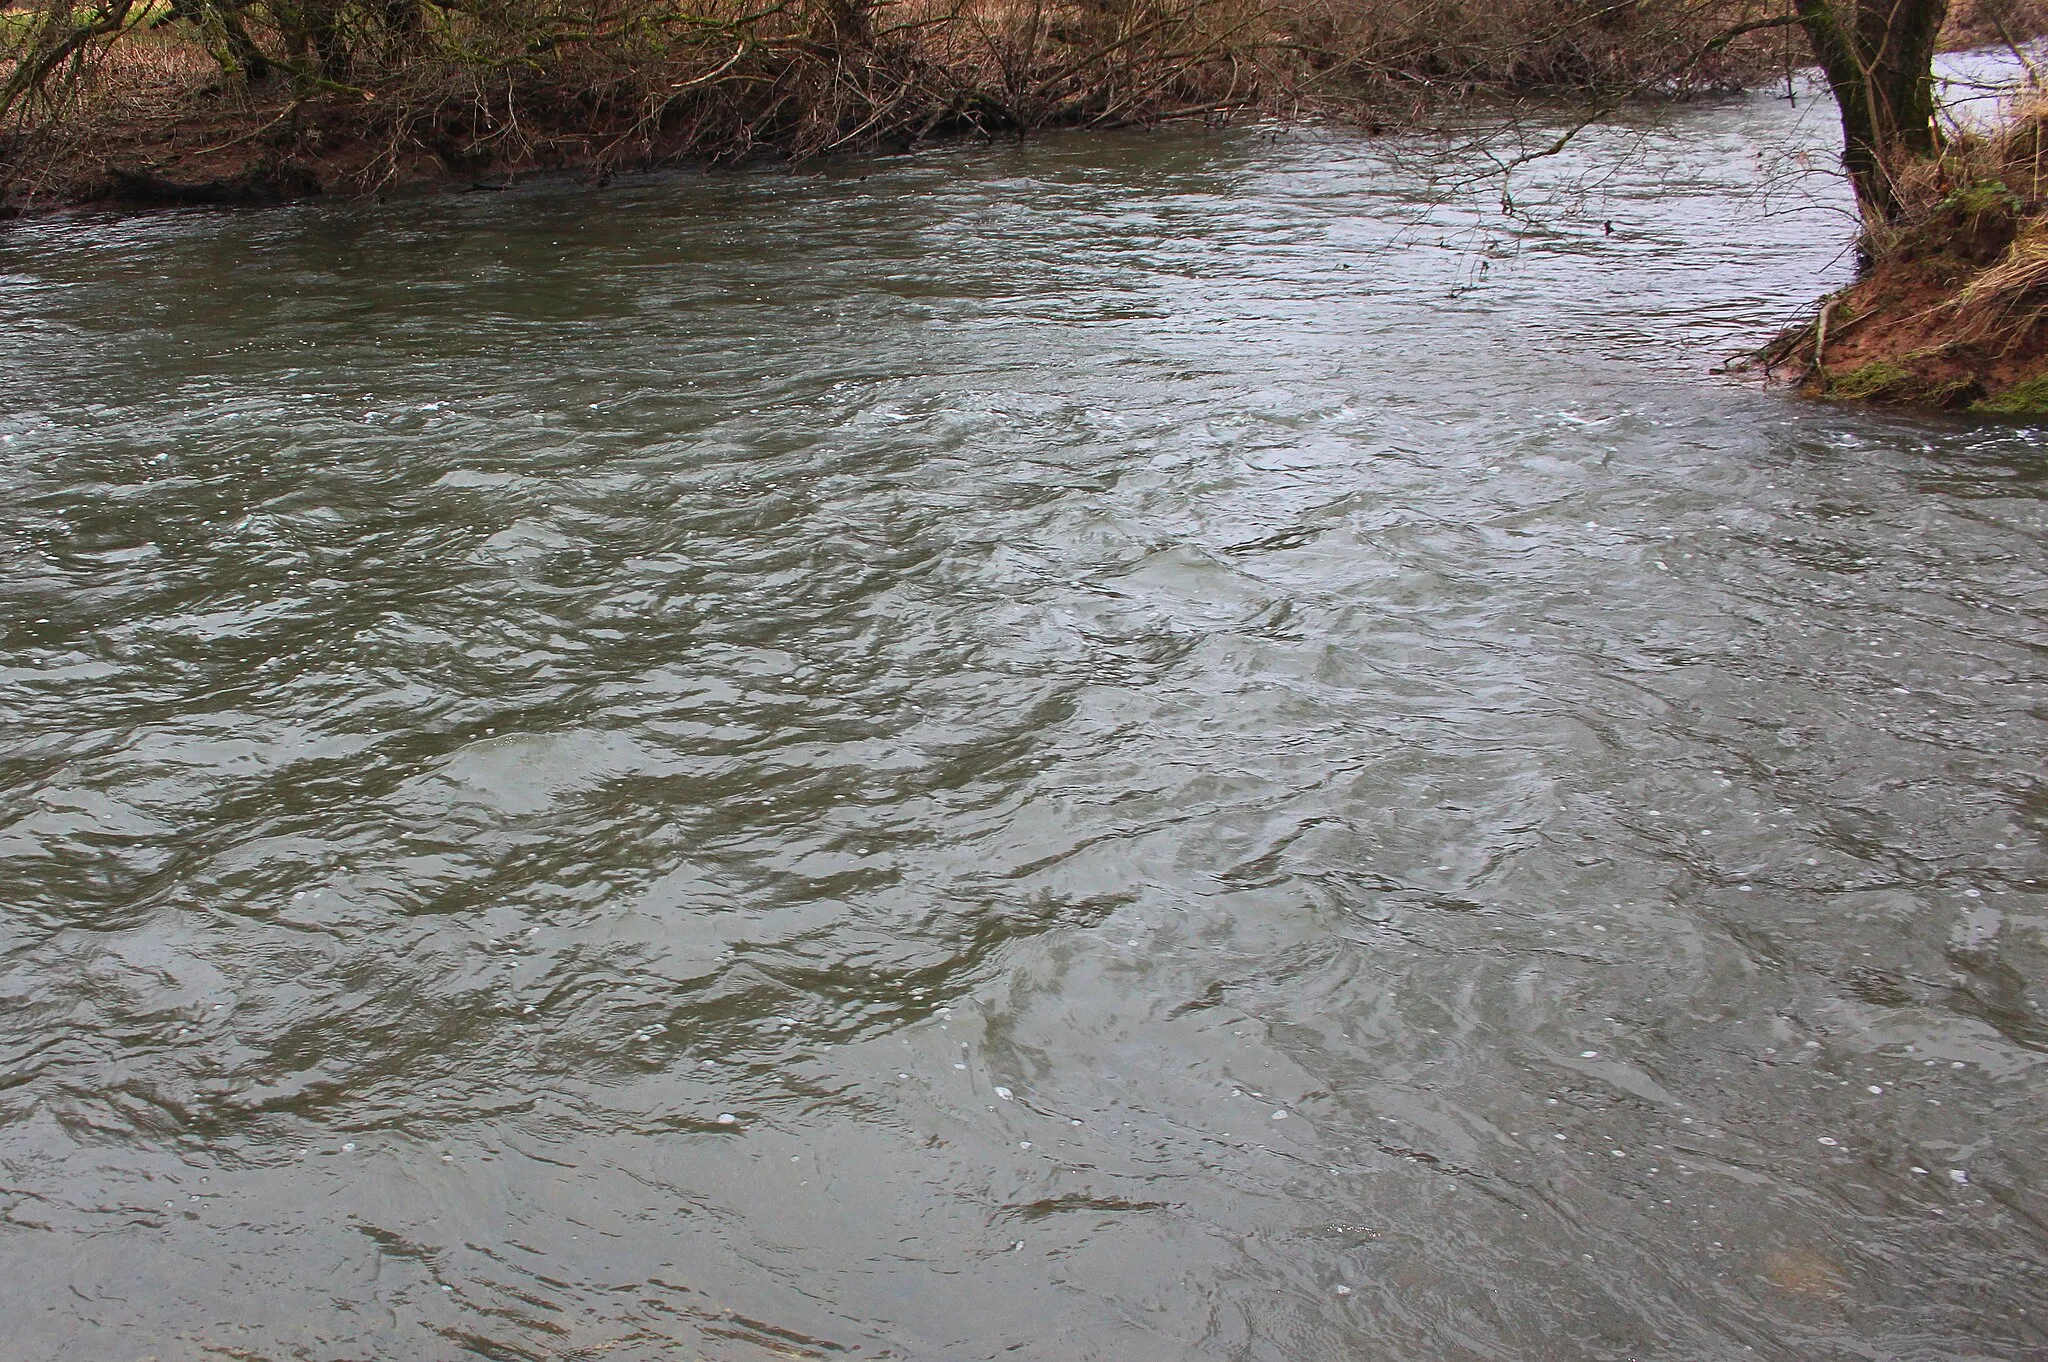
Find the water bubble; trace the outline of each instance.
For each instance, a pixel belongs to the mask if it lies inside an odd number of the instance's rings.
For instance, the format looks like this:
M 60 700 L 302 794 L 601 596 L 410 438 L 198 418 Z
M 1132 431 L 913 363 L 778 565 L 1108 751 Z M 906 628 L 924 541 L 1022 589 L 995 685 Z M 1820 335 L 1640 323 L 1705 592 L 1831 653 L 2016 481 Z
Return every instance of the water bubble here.
M 1018 1147 L 1022 1150 L 1030 1150 L 1033 1146 L 1031 1141 L 1020 1141 Z
M 1276 1121 L 1287 1119 L 1288 1113 L 1283 1110 L 1275 1110 L 1271 1115 L 1270 1119 Z
M 1819 1137 L 1817 1142 L 1824 1146 L 1833 1147 L 1838 1146 L 1838 1141 L 1831 1137 Z
M 1879 1085 L 1869 1085 L 1867 1090 L 1874 1095 L 1881 1095 L 1884 1091 L 1883 1087 Z
M 998 1086 L 994 1089 L 994 1093 L 1000 1100 L 1009 1101 L 1013 1099 L 1013 1095 L 1012 1090 L 1007 1087 L 1002 1086 Z
M 1585 1050 L 1580 1053 L 1580 1057 L 1588 1059 L 1597 1058 L 1599 1052 L 1595 1050 Z
M 717 1116 L 717 1123 L 723 1125 L 729 1125 L 736 1124 L 738 1119 L 733 1113 L 722 1113 Z
M 353 1152 L 356 1148 L 355 1142 L 346 1142 L 341 1146 L 342 1152 Z

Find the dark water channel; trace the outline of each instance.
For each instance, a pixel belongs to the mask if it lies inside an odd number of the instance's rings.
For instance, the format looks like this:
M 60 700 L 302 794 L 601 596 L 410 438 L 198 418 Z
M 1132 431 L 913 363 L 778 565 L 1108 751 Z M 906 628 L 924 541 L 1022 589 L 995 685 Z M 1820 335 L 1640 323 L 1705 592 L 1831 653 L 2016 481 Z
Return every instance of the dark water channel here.
M 11 1359 L 1467 1359 L 2048 1357 L 2048 943 L 2044 694 L 2048 456 L 2037 428 L 1820 408 L 1707 374 L 1845 272 L 1839 197 L 1757 196 L 1788 136 L 1826 156 L 1826 123 L 1762 98 L 1677 113 L 1644 144 L 1609 136 L 1540 171 L 1527 221 L 1487 203 L 1426 209 L 1421 169 L 1332 136 L 1188 133 L 1064 140 L 787 174 L 8 228 L 0 263 L 0 1357 Z

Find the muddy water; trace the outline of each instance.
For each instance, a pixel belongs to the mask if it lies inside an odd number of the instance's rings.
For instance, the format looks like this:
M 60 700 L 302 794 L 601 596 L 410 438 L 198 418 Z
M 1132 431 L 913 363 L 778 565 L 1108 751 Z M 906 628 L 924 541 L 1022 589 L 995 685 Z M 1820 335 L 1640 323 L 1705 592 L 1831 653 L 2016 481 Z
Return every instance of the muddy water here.
M 11 227 L 0 246 L 0 1355 L 10 1359 L 913 1359 L 2016 1358 L 2048 1352 L 2044 675 L 2048 461 L 2038 429 L 1817 408 L 1706 372 L 1844 273 L 1839 191 L 1787 192 L 1779 150 L 1827 143 L 1812 109 L 1761 99 L 1689 111 L 1526 172 L 1512 219 L 1490 191 L 1443 203 L 1424 159 L 1331 136 L 1177 133 L 952 151 L 831 171 Z

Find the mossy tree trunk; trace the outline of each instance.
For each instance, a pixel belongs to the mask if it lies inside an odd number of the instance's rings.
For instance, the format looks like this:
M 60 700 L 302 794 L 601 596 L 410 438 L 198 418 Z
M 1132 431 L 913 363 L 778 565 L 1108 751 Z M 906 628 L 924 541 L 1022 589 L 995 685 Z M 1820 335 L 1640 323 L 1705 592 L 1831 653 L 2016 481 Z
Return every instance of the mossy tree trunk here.
M 238 71 L 248 80 L 260 82 L 270 75 L 271 63 L 249 33 L 240 13 L 243 6 L 233 0 L 170 0 L 165 19 L 186 21 L 213 39 L 223 69 Z
M 1932 61 L 1949 0 L 1794 0 L 1799 21 L 1839 105 L 1844 138 L 1844 162 L 1865 220 L 1874 225 L 1896 220 L 1901 210 L 1895 171 L 1907 161 L 1932 157 L 1939 149 Z

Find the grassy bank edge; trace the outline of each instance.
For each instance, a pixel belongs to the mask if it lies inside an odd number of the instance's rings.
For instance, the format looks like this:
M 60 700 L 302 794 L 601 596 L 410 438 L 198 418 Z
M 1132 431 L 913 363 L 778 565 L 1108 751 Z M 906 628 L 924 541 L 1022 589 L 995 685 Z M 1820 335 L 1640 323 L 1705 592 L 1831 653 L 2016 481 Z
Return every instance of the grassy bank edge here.
M 1900 221 L 1865 233 L 1866 266 L 1854 283 L 1822 300 L 1811 316 L 1783 331 L 1752 358 L 1761 373 L 1815 398 L 2017 416 L 2048 416 L 2048 93 L 2034 90 L 2020 93 L 1995 127 L 1955 131 L 1943 149 L 1905 188 L 1909 209 Z

